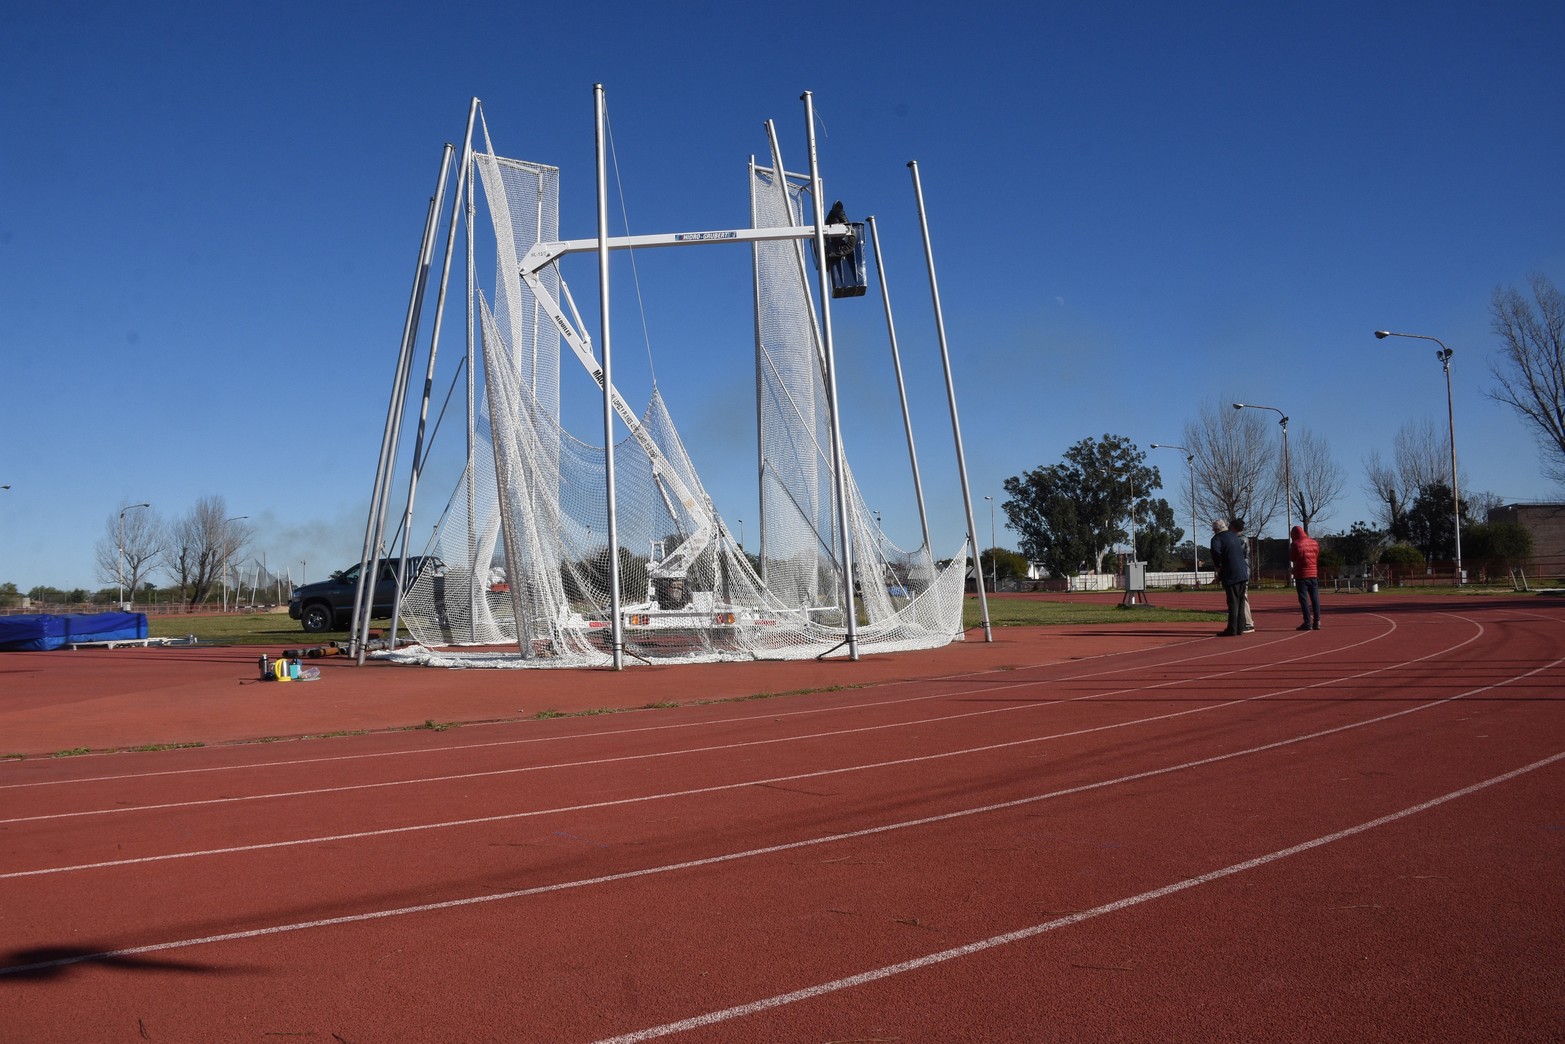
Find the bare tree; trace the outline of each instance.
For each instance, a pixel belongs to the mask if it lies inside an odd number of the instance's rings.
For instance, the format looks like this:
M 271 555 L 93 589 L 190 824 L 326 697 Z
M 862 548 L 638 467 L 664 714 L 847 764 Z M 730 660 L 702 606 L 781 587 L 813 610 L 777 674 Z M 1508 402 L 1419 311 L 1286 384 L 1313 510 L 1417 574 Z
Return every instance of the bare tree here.
M 1198 513 L 1210 518 L 1246 518 L 1248 532 L 1259 535 L 1283 505 L 1284 494 L 1279 436 L 1274 437 L 1266 418 L 1254 410 L 1236 410 L 1226 401 L 1204 403 L 1197 420 L 1185 427 L 1184 444 L 1195 457 Z
M 1404 423 L 1395 436 L 1392 464 L 1385 462 L 1378 450 L 1371 450 L 1364 461 L 1366 479 L 1365 492 L 1372 495 L 1377 507 L 1377 521 L 1389 532 L 1400 534 L 1406 521 L 1407 512 L 1422 490 L 1440 482 L 1450 489 L 1450 461 L 1446 434 L 1437 430 L 1433 422 L 1426 418 Z M 1465 489 L 1466 478 L 1459 468 L 1458 478 Z
M 1448 489 L 1451 478 L 1447 433 L 1438 431 L 1433 422 L 1426 418 L 1420 421 L 1407 421 L 1399 430 L 1394 443 L 1394 452 L 1397 475 L 1405 492 L 1412 496 L 1418 490 L 1437 482 L 1446 482 Z
M 164 523 L 152 508 L 132 504 L 110 515 L 106 520 L 103 535 L 94 546 L 94 559 L 97 578 L 105 584 L 124 585 L 133 595 L 143 580 L 157 564 L 164 550 Z
M 1465 517 L 1471 522 L 1487 523 L 1490 512 L 1505 505 L 1507 499 L 1494 492 L 1464 489 L 1462 500 Z
M 1532 425 L 1543 453 L 1545 474 L 1565 485 L 1565 296 L 1543 275 L 1533 275 L 1529 281 L 1535 302 L 1529 302 L 1516 288 L 1496 288 L 1492 301 L 1492 329 L 1504 341 L 1500 361 L 1491 364 L 1491 372 L 1498 384 L 1489 396 L 1512 407 Z
M 165 569 L 180 588 L 188 604 L 198 604 L 204 601 L 228 564 L 236 558 L 252 536 L 251 528 L 240 519 L 227 517 L 225 498 L 209 496 L 199 499 L 190 512 L 171 526 L 164 558 Z
M 1327 517 L 1331 507 L 1341 496 L 1346 479 L 1346 473 L 1333 457 L 1325 440 L 1304 429 L 1295 439 L 1291 451 L 1294 505 L 1299 523 L 1308 531 L 1313 531 L 1313 523 L 1319 518 Z
M 1377 449 L 1370 451 L 1363 462 L 1366 479 L 1364 492 L 1371 495 L 1376 508 L 1375 517 L 1381 528 L 1388 531 L 1394 531 L 1400 527 L 1408 506 L 1402 487 L 1394 468 L 1386 463 Z

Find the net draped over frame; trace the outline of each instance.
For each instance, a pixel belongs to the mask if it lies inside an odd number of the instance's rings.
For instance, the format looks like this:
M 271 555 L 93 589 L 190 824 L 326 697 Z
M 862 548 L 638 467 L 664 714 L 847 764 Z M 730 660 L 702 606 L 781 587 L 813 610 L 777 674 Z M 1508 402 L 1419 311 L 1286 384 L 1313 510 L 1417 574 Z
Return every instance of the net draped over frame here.
M 512 667 L 593 666 L 611 664 L 610 555 L 618 554 L 624 650 L 633 659 L 665 662 L 845 655 L 846 620 L 823 359 L 810 288 L 812 258 L 800 239 L 752 243 L 757 313 L 755 328 L 762 516 L 757 550 L 743 549 L 714 508 L 658 391 L 639 416 L 639 428 L 614 447 L 617 550 L 609 549 L 605 450 L 571 435 L 560 423 L 561 334 L 533 288 L 517 273 L 534 244 L 558 240 L 559 169 L 495 156 L 492 151 L 476 153 L 472 162 L 496 240 L 494 300 L 477 293 L 482 371 L 472 454 L 428 550 L 443 565 L 423 571 L 403 600 L 402 619 L 418 644 L 392 653 L 394 659 L 439 665 Z M 905 552 L 888 542 L 847 471 L 844 476 L 860 650 L 878 652 L 938 647 L 961 637 L 966 556 L 937 567 L 927 547 Z M 804 212 L 800 184 L 751 166 L 752 227 L 800 226 Z M 567 290 L 553 264 L 539 271 L 539 285 L 556 303 Z

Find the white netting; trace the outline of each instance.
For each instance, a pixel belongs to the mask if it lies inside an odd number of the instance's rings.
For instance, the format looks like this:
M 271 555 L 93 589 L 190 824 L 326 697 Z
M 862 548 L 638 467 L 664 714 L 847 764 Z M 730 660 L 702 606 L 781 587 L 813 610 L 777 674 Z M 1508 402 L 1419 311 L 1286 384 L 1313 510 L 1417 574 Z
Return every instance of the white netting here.
M 558 169 L 496 157 L 491 151 L 473 159 L 497 242 L 493 303 L 479 295 L 483 391 L 471 463 L 451 498 L 430 550 L 445 566 L 424 572 L 403 601 L 402 616 L 418 643 L 393 655 L 406 661 L 463 666 L 586 666 L 613 662 L 605 451 L 565 432 L 560 422 L 560 328 L 569 292 L 552 264 L 532 283 L 518 276 L 520 261 L 536 243 L 557 240 Z M 627 661 L 804 658 L 847 652 L 826 401 L 805 249 L 796 241 L 759 243 L 754 250 L 763 519 L 758 555 L 742 550 L 718 515 L 657 392 L 638 419 L 620 411 L 633 433 L 614 448 L 622 631 Z M 849 477 L 846 483 L 860 650 L 889 651 L 940 646 L 960 636 L 966 554 L 937 571 L 926 547 L 909 554 L 889 545 Z M 754 228 L 799 225 L 799 186 L 758 170 L 751 185 Z

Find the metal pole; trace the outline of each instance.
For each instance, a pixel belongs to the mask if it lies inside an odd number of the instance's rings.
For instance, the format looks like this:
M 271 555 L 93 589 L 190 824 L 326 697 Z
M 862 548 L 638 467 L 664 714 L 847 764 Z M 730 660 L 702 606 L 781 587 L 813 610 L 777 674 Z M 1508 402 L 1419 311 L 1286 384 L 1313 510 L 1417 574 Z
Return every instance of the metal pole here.
M 1165 448 L 1181 451 L 1186 454 L 1190 472 L 1190 496 L 1192 516 L 1191 540 L 1192 546 L 1192 586 L 1199 586 L 1197 527 L 1197 510 L 1196 506 L 1194 454 L 1187 448 L 1180 445 L 1151 443 L 1150 449 Z
M 764 536 L 765 532 L 765 453 L 763 368 L 765 364 L 762 339 L 761 263 L 759 247 L 752 247 L 752 280 L 756 432 L 757 498 L 760 515 L 762 540 L 757 572 L 764 584 L 766 573 Z M 749 179 L 748 186 L 751 197 L 751 225 L 757 224 L 758 212 L 756 201 L 756 162 L 753 154 L 749 162 Z M 740 530 L 740 549 L 743 550 L 743 520 L 739 518 Z M 780 169 L 774 169 L 773 177 L 781 180 L 784 176 Z M 786 203 L 786 189 L 782 195 Z
M 476 494 L 473 486 L 476 424 L 476 326 L 475 203 L 475 179 L 469 178 L 466 205 L 466 286 L 465 290 L 466 336 L 465 351 L 466 371 L 466 434 L 464 476 L 466 503 L 466 544 L 470 555 L 478 543 L 475 520 Z M 476 643 L 478 639 L 478 608 L 480 585 L 487 580 L 488 562 L 482 563 L 482 575 L 479 562 L 473 561 L 468 584 L 468 608 L 469 640 Z
M 365 660 L 374 584 L 373 580 L 366 584 L 366 576 L 378 562 L 390 489 L 390 481 L 400 429 L 428 271 L 431 263 L 440 207 L 443 200 L 454 148 L 449 142 L 443 149 L 436 193 L 429 200 L 426 222 L 404 325 L 404 329 L 369 509 L 355 595 L 350 647 L 355 649 L 357 664 L 362 665 Z
M 924 551 L 930 556 L 932 577 L 933 551 L 930 539 L 927 515 L 905 387 L 894 323 L 878 234 L 878 226 L 874 215 L 866 218 L 870 234 L 887 325 L 892 358 L 897 384 L 910 460 L 914 489 L 919 515 Z
M 936 324 L 937 335 L 944 371 L 969 542 L 977 562 L 976 530 L 959 421 L 954 385 L 923 196 L 916 159 L 906 164 L 911 172 L 922 232 Z M 981 619 L 986 641 L 993 642 L 993 636 L 986 596 L 981 580 L 977 584 Z
M 852 552 L 853 534 L 849 526 L 849 511 L 846 497 L 845 464 L 842 442 L 831 323 L 829 274 L 827 268 L 824 229 L 825 219 L 815 133 L 812 94 L 807 91 L 800 98 L 804 102 L 814 217 L 814 237 L 817 265 L 817 283 L 820 299 L 822 346 L 825 362 L 826 399 L 831 440 L 831 460 L 835 514 L 840 534 L 840 546 L 846 638 L 850 660 L 858 661 L 856 606 Z
M 1440 356 L 1446 377 L 1448 400 L 1448 416 L 1453 502 L 1453 518 L 1455 542 L 1456 572 L 1458 586 L 1466 582 L 1462 561 L 1460 511 L 1457 462 L 1454 434 L 1454 408 L 1450 372 L 1450 362 L 1452 351 L 1442 345 Z
M 601 359 L 607 512 L 612 656 L 613 669 L 623 669 L 623 638 L 621 610 L 614 456 L 614 444 L 609 296 L 609 265 L 605 115 L 603 84 L 594 84 L 596 131 L 598 247 Z
M 124 579 L 123 575 L 124 553 L 124 517 L 127 512 L 139 508 L 149 508 L 151 503 L 141 503 L 123 508 L 119 513 L 119 534 L 117 563 L 119 603 L 120 609 L 124 610 Z M 8 485 L 2 488 L 9 489 Z
M 388 633 L 388 647 L 395 650 L 407 567 L 407 552 L 413 524 L 413 514 L 419 477 L 422 471 L 427 420 L 458 224 L 471 165 L 473 133 L 479 102 L 475 96 L 471 103 L 448 228 L 443 265 L 429 347 L 428 358 L 412 457 L 402 530 L 402 551 L 395 574 L 396 578 L 391 624 Z
M 1192 547 L 1192 587 L 1199 587 L 1199 581 L 1197 511 L 1196 507 L 1194 454 L 1186 451 L 1190 474 L 1192 521 L 1191 537 Z
M 1291 512 L 1291 465 L 1289 453 L 1287 429 L 1289 418 L 1281 409 L 1274 406 L 1259 405 L 1234 402 L 1233 406 L 1236 410 L 1247 409 L 1270 410 L 1278 413 L 1281 418 L 1282 437 L 1285 469 L 1285 506 L 1287 522 L 1287 538 L 1291 540 L 1292 519 Z M 1292 584 L 1292 558 L 1288 555 L 1288 582 Z M 1259 533 L 1256 537 L 1256 564 L 1259 569 Z
M 993 497 L 986 495 L 984 499 L 989 501 L 991 509 L 991 558 L 992 590 L 998 594 L 998 566 L 997 547 L 995 501 Z
M 1449 439 L 1455 549 L 1455 567 L 1458 586 L 1465 581 L 1462 565 L 1460 503 L 1458 485 L 1458 475 L 1454 431 L 1454 406 L 1450 373 L 1450 359 L 1454 353 L 1440 339 L 1426 335 L 1381 330 L 1375 332 L 1375 338 L 1399 337 L 1428 340 L 1438 344 L 1437 358 L 1442 363 L 1447 383 Z

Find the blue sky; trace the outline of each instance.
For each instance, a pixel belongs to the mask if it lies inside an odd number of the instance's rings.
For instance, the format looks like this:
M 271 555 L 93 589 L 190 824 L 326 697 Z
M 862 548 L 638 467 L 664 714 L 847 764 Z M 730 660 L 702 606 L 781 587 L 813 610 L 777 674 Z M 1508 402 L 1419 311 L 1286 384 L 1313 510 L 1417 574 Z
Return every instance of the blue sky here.
M 828 196 L 879 219 L 939 553 L 955 552 L 964 532 L 907 161 L 920 163 L 975 499 L 1091 435 L 1177 443 L 1203 402 L 1268 402 L 1328 442 L 1350 478 L 1326 531 L 1367 517 L 1361 461 L 1412 419 L 1445 426 L 1445 383 L 1431 344 L 1372 338 L 1377 327 L 1435 335 L 1452 347 L 1458 453 L 1472 486 L 1516 500 L 1554 499 L 1530 434 L 1489 391 L 1489 295 L 1539 272 L 1565 285 L 1565 136 L 1560 4 L 855 4 L 602 3 L 589 5 L 64 3 L 0 15 L 0 484 L 0 582 L 96 588 L 91 549 L 121 506 L 148 500 L 167 518 L 214 494 L 256 527 L 254 553 L 314 575 L 356 559 L 418 239 L 443 143 L 460 137 L 470 96 L 479 96 L 500 153 L 563 167 L 563 235 L 594 235 L 592 83 L 604 83 L 631 232 L 737 227 L 747 223 L 744 162 L 766 148 L 762 121 L 775 118 L 790 167 L 805 166 L 801 92 L 814 92 Z M 647 349 L 627 267 L 614 271 L 616 377 L 633 404 L 650 390 L 650 364 L 724 518 L 754 518 L 747 256 L 739 248 L 645 253 L 636 261 L 652 348 Z M 873 297 L 835 307 L 847 453 L 891 538 L 918 544 L 879 303 Z M 1152 452 L 1182 516 L 1184 461 Z M 592 260 L 566 273 L 595 316 Z M 566 369 L 569 394 L 591 393 L 585 374 Z M 987 502 L 977 500 L 981 544 L 989 544 Z

